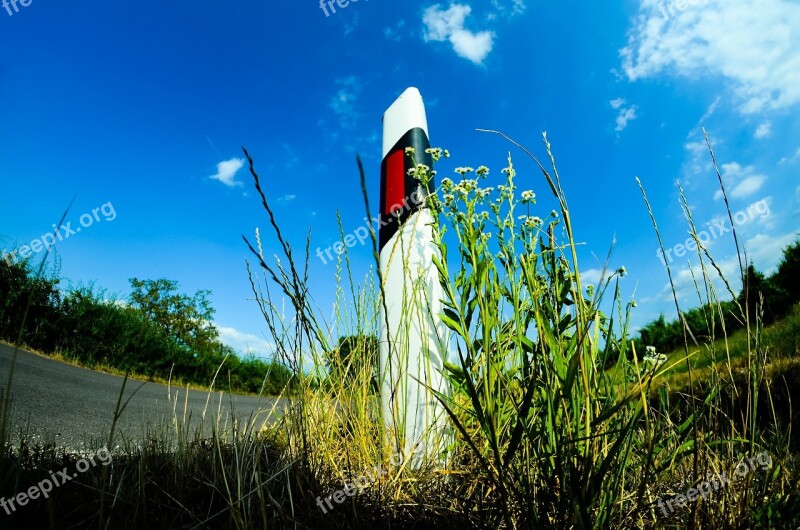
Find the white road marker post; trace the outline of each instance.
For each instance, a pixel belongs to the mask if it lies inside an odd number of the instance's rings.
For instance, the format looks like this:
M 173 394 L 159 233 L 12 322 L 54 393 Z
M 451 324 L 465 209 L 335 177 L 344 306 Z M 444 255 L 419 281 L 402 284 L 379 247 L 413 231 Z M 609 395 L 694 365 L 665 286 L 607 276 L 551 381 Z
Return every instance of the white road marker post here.
M 449 334 L 438 314 L 442 312 L 442 290 L 432 257 L 439 252 L 433 241 L 432 214 L 425 204 L 425 198 L 433 187 L 432 181 L 425 186 L 408 173 L 417 163 L 432 167 L 432 156 L 425 151 L 430 147 L 425 107 L 418 88 L 408 88 L 386 111 L 383 118 L 383 144 L 381 176 L 379 247 L 384 299 L 380 309 L 380 369 L 382 412 L 393 454 L 403 455 L 415 470 L 426 461 L 446 465 L 449 421 L 446 411 L 430 389 L 448 394 L 448 385 L 442 374 Z M 413 156 L 405 154 L 408 147 L 414 148 Z

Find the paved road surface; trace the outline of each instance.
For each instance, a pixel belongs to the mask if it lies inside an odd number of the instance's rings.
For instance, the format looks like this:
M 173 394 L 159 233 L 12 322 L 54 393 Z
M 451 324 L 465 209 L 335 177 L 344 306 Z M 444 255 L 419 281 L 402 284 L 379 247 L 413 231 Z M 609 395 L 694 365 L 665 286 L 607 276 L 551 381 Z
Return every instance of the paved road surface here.
M 71 449 L 89 451 L 105 445 L 124 378 L 66 364 L 19 349 L 11 388 L 12 408 L 10 425 L 12 442 L 16 445 L 20 439 L 21 432 L 26 431 L 28 439 L 38 443 L 47 442 Z M 135 392 L 117 425 L 114 445 L 119 445 L 125 438 L 136 441 L 144 439 L 148 431 L 156 428 L 168 432 L 175 414 L 182 423 L 187 390 L 153 383 L 144 383 L 130 379 L 126 384 L 124 401 Z M 277 399 L 215 393 L 206 392 L 189 390 L 187 416 L 193 429 L 201 425 L 207 434 L 220 411 L 220 419 L 230 425 L 232 409 L 237 419 L 245 421 L 253 414 L 259 426 L 276 418 L 278 406 L 269 416 Z M 7 383 L 13 348 L 0 343 L 0 388 L 4 389 Z M 205 421 L 200 421 L 208 403 Z

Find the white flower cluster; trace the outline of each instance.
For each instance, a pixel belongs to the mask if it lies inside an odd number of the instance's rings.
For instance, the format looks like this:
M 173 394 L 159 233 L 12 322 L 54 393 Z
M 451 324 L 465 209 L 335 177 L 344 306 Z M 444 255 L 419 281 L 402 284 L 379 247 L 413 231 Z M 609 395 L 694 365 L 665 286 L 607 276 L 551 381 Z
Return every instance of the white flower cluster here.
M 518 219 L 522 221 L 524 227 L 529 229 L 541 226 L 543 222 L 541 218 L 534 216 L 521 215 Z
M 662 364 L 667 361 L 667 356 L 664 354 L 657 354 L 655 346 L 646 346 L 646 353 L 643 359 L 643 362 L 645 369 L 649 369 L 654 368 Z

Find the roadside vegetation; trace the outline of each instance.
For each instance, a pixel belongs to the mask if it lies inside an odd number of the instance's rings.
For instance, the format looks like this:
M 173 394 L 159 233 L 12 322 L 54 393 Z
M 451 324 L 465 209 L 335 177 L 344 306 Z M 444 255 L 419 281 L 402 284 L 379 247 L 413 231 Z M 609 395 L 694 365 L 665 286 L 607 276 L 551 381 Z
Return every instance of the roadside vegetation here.
M 753 290 L 745 262 L 740 272 L 746 293 L 718 292 L 718 267 L 699 241 L 687 207 L 687 222 L 698 244 L 697 296 L 705 310 L 692 315 L 692 326 L 698 344 L 681 327 L 682 352 L 670 353 L 667 364 L 643 364 L 644 345 L 629 328 L 635 301 L 626 297 L 625 269 L 607 270 L 599 286 L 583 285 L 579 272 L 576 230 L 550 145 L 544 138 L 545 165 L 526 149 L 522 175 L 513 159 L 497 174 L 486 167 L 457 169 L 452 178 L 442 178 L 427 204 L 435 214 L 434 232 L 440 255 L 435 261 L 444 294 L 444 319 L 453 349 L 445 370 L 452 392 L 437 396 L 448 411 L 452 433 L 446 467 L 430 462 L 415 471 L 408 464 L 411 455 L 394 455 L 379 413 L 375 364 L 383 279 L 373 271 L 364 279 L 354 278 L 346 249 L 336 264 L 337 295 L 333 322 L 317 311 L 307 273 L 310 241 L 294 246 L 285 238 L 249 153 L 245 152 L 280 258 L 264 254 L 261 233 L 245 239 L 254 260 L 248 270 L 256 302 L 276 343 L 278 359 L 291 370 L 292 390 L 282 420 L 258 432 L 251 421 L 219 428 L 209 439 L 187 429 L 178 411 L 174 423 L 142 444 L 118 443 L 110 432 L 113 464 L 81 475 L 50 497 L 0 520 L 21 528 L 440 528 L 594 528 L 797 528 L 800 524 L 800 475 L 788 394 L 779 390 L 785 382 L 771 376 L 776 352 L 796 337 L 797 309 L 768 329 L 763 316 L 771 310 Z M 72 458 L 56 448 L 6 446 L 0 457 L 0 495 L 9 498 Z M 657 383 L 676 361 L 684 363 L 686 382 L 678 392 Z M 736 479 L 702 497 L 687 493 L 720 473 Z M 534 190 L 550 192 L 559 206 L 553 212 L 539 212 Z M 739 463 L 767 454 L 770 465 L 737 475 Z M 692 365 L 692 351 L 706 348 L 712 361 L 705 370 Z M 422 183 L 431 183 L 435 169 L 417 164 L 415 174 Z M 353 482 L 361 484 L 328 507 L 324 500 Z M 16 324 L 32 337 L 39 336 L 22 311 Z M 31 290 L 27 296 L 46 312 L 48 295 Z M 274 292 L 289 300 L 293 312 L 279 311 Z M 729 315 L 741 324 L 735 334 L 725 321 Z M 435 163 L 450 153 L 432 148 Z M 359 160 L 367 215 L 371 212 Z M 688 315 L 675 298 L 677 314 Z
M 667 322 L 663 315 L 642 327 L 637 345 L 641 350 L 643 345 L 653 346 L 660 352 L 669 352 L 681 348 L 684 343 L 684 330 L 688 334 L 691 344 L 696 346 L 707 342 L 712 336 L 710 327 L 717 329 L 724 329 L 730 335 L 746 327 L 746 323 L 741 317 L 741 309 L 746 305 L 751 310 L 750 321 L 768 325 L 785 318 L 796 319 L 796 304 L 800 303 L 800 239 L 785 248 L 776 272 L 767 277 L 751 264 L 747 267 L 744 286 L 733 300 L 719 302 L 718 306 L 706 304 L 701 307 L 682 312 L 680 318 Z M 796 342 L 793 349 L 790 345 L 783 355 L 798 355 Z
M 211 323 L 214 311 L 209 300 L 210 292 L 200 291 L 191 296 L 181 293 L 177 283 L 166 279 L 150 280 L 130 279 L 132 292 L 127 299 L 120 299 L 92 286 L 63 290 L 56 269 L 36 269 L 30 261 L 11 263 L 0 260 L 0 340 L 57 356 L 90 368 L 103 368 L 121 374 L 128 373 L 152 380 L 171 381 L 178 386 L 187 384 L 206 388 L 220 369 L 219 386 L 232 391 L 272 395 L 280 393 L 292 377 L 286 366 L 251 356 L 239 357 L 232 348 L 220 342 L 218 331 Z

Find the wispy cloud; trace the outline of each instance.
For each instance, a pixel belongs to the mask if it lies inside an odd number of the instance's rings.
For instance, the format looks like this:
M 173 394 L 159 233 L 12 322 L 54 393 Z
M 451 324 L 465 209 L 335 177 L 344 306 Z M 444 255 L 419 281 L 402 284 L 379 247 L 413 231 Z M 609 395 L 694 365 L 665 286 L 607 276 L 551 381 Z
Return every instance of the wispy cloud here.
M 596 286 L 598 286 L 601 279 L 603 275 L 603 270 L 598 268 L 594 268 L 583 271 L 580 273 L 581 281 L 584 285 L 590 284 Z
M 767 137 L 771 134 L 771 130 L 772 124 L 768 121 L 760 124 L 757 128 L 753 136 L 757 139 L 762 139 Z
M 244 165 L 244 159 L 233 158 L 228 160 L 217 163 L 217 173 L 209 177 L 214 180 L 217 180 L 229 187 L 243 186 L 242 181 L 238 181 L 234 178 L 238 172 Z
M 798 147 L 796 151 L 792 156 L 786 157 L 782 157 L 779 162 L 780 165 L 784 165 L 793 163 L 800 159 L 800 147 Z
M 511 0 L 510 2 L 497 0 L 492 0 L 492 6 L 495 10 L 495 12 L 489 14 L 488 19 L 492 20 L 499 15 L 506 15 L 511 16 L 520 15 L 525 12 L 525 0 Z
M 271 356 L 275 350 L 275 345 L 261 338 L 254 335 L 245 333 L 234 328 L 216 325 L 216 327 L 219 332 L 219 337 L 221 342 L 231 347 L 239 353 L 247 355 L 252 355 L 266 358 Z
M 384 35 L 386 39 L 396 42 L 400 41 L 406 24 L 404 20 L 401 20 L 392 26 L 387 26 L 384 30 Z
M 436 4 L 427 8 L 423 15 L 423 22 L 425 29 L 423 37 L 425 41 L 441 42 L 449 41 L 457 55 L 478 65 L 482 64 L 493 48 L 495 34 L 488 30 L 476 32 L 471 31 L 465 28 L 466 19 L 471 13 L 472 9 L 469 5 L 453 4 L 446 10 L 442 9 L 441 4 Z
M 754 166 L 748 166 L 744 167 L 737 163 L 722 164 L 722 173 L 723 181 L 730 190 L 729 195 L 734 198 L 738 199 L 745 198 L 759 191 L 768 178 L 762 174 L 756 174 Z M 715 193 L 714 198 L 718 200 L 723 197 L 721 189 Z
M 610 104 L 613 109 L 618 111 L 615 130 L 617 133 L 621 132 L 627 128 L 628 124 L 637 118 L 637 105 L 630 105 L 626 106 L 626 100 L 622 98 L 618 98 L 610 101 Z
M 725 80 L 742 113 L 753 114 L 768 110 L 785 109 L 800 102 L 800 21 L 800 3 L 788 0 L 711 0 L 687 7 L 671 16 L 663 16 L 663 0 L 641 0 L 638 14 L 628 35 L 628 44 L 620 52 L 624 71 L 629 80 L 650 78 L 662 74 L 679 76 L 695 80 L 717 77 Z
M 352 75 L 336 79 L 335 83 L 338 88 L 329 102 L 329 106 L 336 115 L 339 122 L 338 125 L 343 128 L 350 128 L 354 127 L 360 115 L 356 107 L 361 91 L 361 82 L 358 77 Z
M 754 235 L 743 242 L 743 247 L 746 251 L 748 259 L 753 262 L 758 270 L 766 274 L 771 274 L 775 269 L 782 255 L 783 250 L 797 239 L 796 231 L 774 236 L 763 233 Z M 673 269 L 675 288 L 679 300 L 683 303 L 697 303 L 696 279 L 703 276 L 703 270 L 701 265 L 693 263 L 691 270 L 687 264 L 681 267 L 676 261 Z M 739 261 L 734 253 L 723 258 L 716 257 L 715 262 L 724 276 L 729 282 L 736 295 L 741 288 Z M 724 298 L 728 290 L 713 268 L 710 278 Z M 672 300 L 672 287 L 666 282 L 659 296 L 662 301 Z

